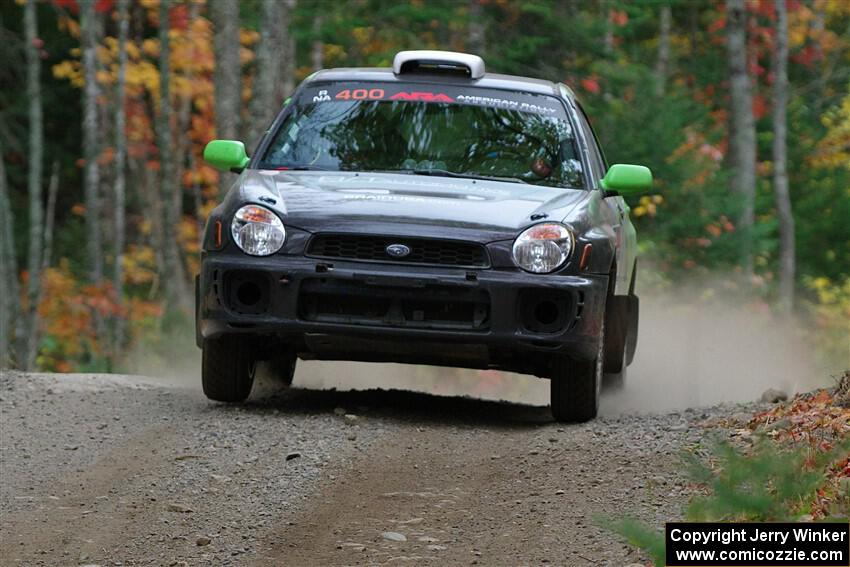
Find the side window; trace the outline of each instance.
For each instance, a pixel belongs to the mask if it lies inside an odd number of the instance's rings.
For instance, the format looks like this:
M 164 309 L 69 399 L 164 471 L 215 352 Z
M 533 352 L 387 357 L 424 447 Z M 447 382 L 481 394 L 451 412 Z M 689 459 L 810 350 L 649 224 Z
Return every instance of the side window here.
M 598 142 L 594 133 L 589 123 L 583 110 L 577 105 L 578 111 L 579 124 L 583 132 L 589 151 L 589 160 L 597 181 L 603 178 L 607 170 L 604 159 L 598 146 Z

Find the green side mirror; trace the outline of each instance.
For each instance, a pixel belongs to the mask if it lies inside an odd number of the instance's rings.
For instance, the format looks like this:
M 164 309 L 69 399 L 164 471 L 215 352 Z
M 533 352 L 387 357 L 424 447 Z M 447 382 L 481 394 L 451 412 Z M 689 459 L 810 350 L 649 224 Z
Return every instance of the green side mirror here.
M 629 196 L 638 194 L 649 191 L 652 187 L 653 179 L 650 169 L 644 166 L 627 164 L 614 164 L 610 168 L 601 182 L 601 187 L 607 191 L 614 191 L 623 196 Z
M 214 167 L 220 170 L 227 171 L 241 172 L 249 163 L 249 157 L 247 156 L 244 144 L 240 141 L 226 140 L 213 140 L 206 145 L 203 156 L 205 161 Z

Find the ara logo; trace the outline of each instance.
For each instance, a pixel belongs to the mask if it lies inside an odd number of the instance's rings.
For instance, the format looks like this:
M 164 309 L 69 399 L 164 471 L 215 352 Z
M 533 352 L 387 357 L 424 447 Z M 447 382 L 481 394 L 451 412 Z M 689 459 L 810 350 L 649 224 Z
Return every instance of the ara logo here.
M 443 93 L 421 92 L 405 92 L 401 91 L 389 97 L 390 100 L 418 101 L 435 102 L 455 102 L 452 98 Z
M 321 102 L 330 101 L 331 99 L 329 95 L 327 90 L 320 90 L 317 95 L 313 97 L 313 102 Z
M 407 246 L 402 244 L 389 244 L 385 249 L 386 253 L 390 256 L 394 258 L 403 258 L 407 256 L 411 253 L 411 249 Z

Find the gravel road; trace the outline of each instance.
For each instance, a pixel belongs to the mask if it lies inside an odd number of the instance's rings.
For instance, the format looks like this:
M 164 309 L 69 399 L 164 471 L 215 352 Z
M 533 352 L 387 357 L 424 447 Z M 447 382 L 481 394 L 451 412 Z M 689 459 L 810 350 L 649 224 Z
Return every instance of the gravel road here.
M 588 424 L 569 426 L 552 423 L 547 408 L 399 391 L 319 391 L 294 388 L 282 393 L 261 394 L 241 408 L 208 403 L 195 385 L 124 375 L 56 375 L 5 373 L 0 378 L 0 561 L 4 565 L 220 565 L 281 566 L 395 564 L 418 565 L 627 565 L 644 558 L 594 523 L 597 516 L 636 516 L 657 525 L 678 517 L 689 491 L 677 469 L 676 457 L 682 449 L 697 447 L 712 431 L 703 424 L 746 408 L 729 406 L 653 415 L 607 416 Z

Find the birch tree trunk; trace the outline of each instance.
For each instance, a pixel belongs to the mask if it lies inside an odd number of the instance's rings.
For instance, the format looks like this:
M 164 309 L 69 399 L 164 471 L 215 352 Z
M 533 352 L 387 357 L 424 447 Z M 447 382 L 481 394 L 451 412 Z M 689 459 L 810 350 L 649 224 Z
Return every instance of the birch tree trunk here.
M 39 323 L 37 310 L 41 284 L 41 263 L 43 220 L 43 204 L 42 177 L 44 138 L 40 77 L 41 69 L 35 0 L 28 0 L 25 7 L 24 22 L 27 74 L 27 97 L 29 103 L 28 178 L 29 212 L 29 239 L 28 266 L 26 343 L 24 361 L 24 368 L 31 371 L 34 367 L 37 352 Z
M 0 296 L 0 369 L 12 367 L 15 359 L 16 330 L 17 326 L 19 305 L 19 293 L 18 274 L 14 243 L 13 218 L 8 192 L 8 186 L 2 147 L 0 147 L 0 231 L 0 285 L 5 291 Z
M 53 246 L 55 222 L 55 211 L 58 194 L 59 183 L 60 165 L 58 160 L 54 160 L 52 164 L 50 179 L 48 185 L 48 191 L 47 206 L 45 214 L 41 270 L 42 274 L 50 267 L 51 263 Z
M 118 75 L 115 87 L 115 234 L 115 264 L 112 269 L 112 286 L 115 291 L 115 297 L 120 305 L 124 300 L 124 245 L 126 237 L 127 175 L 127 161 L 126 104 L 125 97 L 127 81 L 127 37 L 130 31 L 130 0 L 118 0 Z M 113 343 L 116 347 L 124 343 L 124 330 L 119 316 L 113 327 Z
M 656 77 L 656 85 L 655 92 L 656 96 L 660 97 L 664 96 L 666 89 L 666 83 L 668 74 L 670 53 L 669 52 L 670 37 L 672 16 L 672 11 L 669 4 L 663 4 L 660 13 L 659 36 L 659 45 L 655 71 Z
M 752 248 L 752 229 L 754 222 L 754 206 L 756 182 L 756 136 L 754 118 L 752 112 L 752 87 L 747 65 L 746 26 L 746 13 L 744 0 L 727 0 L 727 44 L 731 102 L 730 123 L 730 151 L 732 170 L 731 187 L 741 195 L 741 211 L 737 229 L 741 234 L 741 262 L 746 276 L 750 277 L 753 271 Z
M 313 38 L 311 46 L 311 63 L 314 71 L 322 69 L 324 65 L 324 46 L 321 31 L 322 33 L 323 19 L 321 13 L 317 12 L 313 20 L 313 25 L 312 32 Z
M 281 5 L 279 0 L 261 0 L 260 29 L 260 37 L 257 52 L 252 98 L 250 104 L 251 123 L 246 141 L 253 149 L 269 124 L 277 109 L 274 104 L 275 88 L 279 81 L 280 63 L 282 47 L 280 43 L 281 13 Z
M 280 40 L 280 44 L 284 54 L 281 58 L 281 73 L 280 88 L 276 91 L 275 100 L 275 107 L 279 108 L 285 99 L 292 94 L 295 86 L 296 46 L 294 34 L 292 31 L 291 25 L 296 5 L 296 0 L 283 0 L 282 7 L 282 20 L 279 28 Z
M 123 305 L 123 262 L 126 234 L 126 161 L 127 149 L 125 105 L 125 98 L 127 57 L 127 45 L 129 30 L 129 0 L 118 0 L 117 8 L 118 16 L 118 64 L 114 114 L 115 142 L 115 175 L 114 190 L 115 194 L 114 213 L 114 246 L 113 251 L 114 261 L 112 278 L 116 302 Z M 118 315 L 113 322 L 112 328 L 113 334 L 112 341 L 113 353 L 117 353 L 124 341 L 124 327 L 122 317 Z
M 97 109 L 97 99 L 99 90 L 96 78 L 97 67 L 96 48 L 98 40 L 98 24 L 96 20 L 95 2 L 80 2 L 80 9 L 82 53 L 85 82 L 83 94 L 83 112 L 82 139 L 85 164 L 84 171 L 84 195 L 86 215 L 86 243 L 89 278 L 90 283 L 99 284 L 103 278 L 103 266 L 100 218 L 100 197 L 99 192 L 100 174 L 98 162 L 99 152 L 99 143 Z
M 794 300 L 795 270 L 795 228 L 790 197 L 787 169 L 787 119 L 788 85 L 787 65 L 788 57 L 788 33 L 786 0 L 775 0 L 777 18 L 776 23 L 775 46 L 773 54 L 774 83 L 773 88 L 773 118 L 774 128 L 773 151 L 773 172 L 774 192 L 778 214 L 780 243 L 780 264 L 779 289 L 780 307 L 786 313 L 792 311 Z
M 486 43 L 485 42 L 485 29 L 483 19 L 483 13 L 481 0 L 468 0 L 468 13 L 469 17 L 468 38 L 469 49 L 471 53 L 481 56 L 485 54 Z
M 157 120 L 157 142 L 160 164 L 160 201 L 164 204 L 163 217 L 165 226 L 162 240 L 164 267 L 162 278 L 168 311 L 176 310 L 188 315 L 191 305 L 188 285 L 177 237 L 182 214 L 181 183 L 176 179 L 171 130 L 170 67 L 169 16 L 170 0 L 162 0 L 160 4 L 159 19 L 160 61 L 160 111 Z
M 209 12 L 214 28 L 214 53 L 216 62 L 214 72 L 215 108 L 216 136 L 220 139 L 237 139 L 239 124 L 239 113 L 241 105 L 241 73 L 239 53 L 240 48 L 239 31 L 239 6 L 237 0 L 209 0 Z M 232 176 L 227 173 L 220 173 L 219 193 L 223 195 L 229 188 L 232 183 Z

